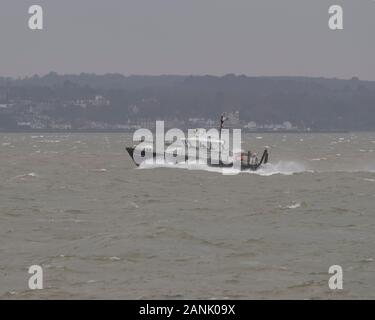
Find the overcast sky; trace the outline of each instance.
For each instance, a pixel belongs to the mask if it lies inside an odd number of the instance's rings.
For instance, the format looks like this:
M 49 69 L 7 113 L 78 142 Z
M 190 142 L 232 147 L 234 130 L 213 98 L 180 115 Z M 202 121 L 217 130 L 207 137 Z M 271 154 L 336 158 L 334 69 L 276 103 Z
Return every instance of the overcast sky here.
M 375 1 L 370 0 L 78 0 L 0 0 L 0 76 L 21 76 L 47 73 L 51 71 L 62 73 L 74 73 L 89 72 L 102 73 L 113 72 L 125 74 L 202 74 L 223 75 L 227 73 L 245 74 L 251 76 L 292 75 L 349 78 L 356 75 L 362 79 L 375 80 Z M 44 31 L 32 31 L 28 29 L 28 7 L 33 4 L 41 4 L 44 10 Z M 344 9 L 344 31 L 331 31 L 328 27 L 328 7 L 335 4 L 342 4 Z

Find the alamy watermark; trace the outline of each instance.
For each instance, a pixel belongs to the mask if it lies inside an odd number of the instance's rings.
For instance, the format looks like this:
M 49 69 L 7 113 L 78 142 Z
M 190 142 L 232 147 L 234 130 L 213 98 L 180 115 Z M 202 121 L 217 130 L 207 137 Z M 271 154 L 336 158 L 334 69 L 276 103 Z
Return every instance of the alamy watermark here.
M 339 265 L 333 265 L 329 267 L 328 273 L 333 275 L 329 278 L 328 285 L 331 290 L 342 290 L 343 288 L 343 270 L 341 266 Z
M 28 22 L 28 26 L 30 30 L 43 30 L 43 8 L 39 5 L 32 5 L 31 7 L 30 5 L 28 12 L 31 16 L 29 18 Z
M 32 275 L 29 279 L 28 284 L 30 290 L 39 290 L 43 289 L 43 270 L 41 266 L 37 265 L 33 265 L 29 267 L 28 272 L 29 274 L 33 274 Z
M 329 267 L 328 273 L 331 275 L 328 280 L 328 285 L 329 289 L 336 291 L 337 290 L 343 290 L 343 268 L 339 265 L 333 265 Z M 43 289 L 43 268 L 39 265 L 33 265 L 28 268 L 28 273 L 32 275 L 28 281 L 28 286 L 30 290 L 39 290 Z
M 43 25 L 43 9 L 41 5 L 36 5 L 36 4 L 29 7 L 28 14 L 29 12 L 28 26 L 30 30 L 43 30 L 44 26 Z M 329 17 L 328 24 L 329 29 L 334 30 L 343 30 L 343 7 L 339 5 L 331 5 L 328 10 Z
M 329 18 L 328 25 L 331 30 L 343 30 L 344 26 L 343 25 L 343 7 L 339 5 L 333 5 L 329 8 L 328 12 L 330 16 Z
M 189 129 L 187 137 L 183 131 L 177 128 L 173 128 L 165 132 L 164 121 L 156 121 L 155 139 L 152 132 L 148 129 L 143 128 L 136 130 L 133 136 L 133 141 L 138 144 L 134 147 L 133 158 L 134 162 L 139 165 L 143 163 L 152 164 L 175 164 L 183 162 L 189 165 L 194 164 L 209 164 L 212 166 L 229 166 L 235 172 L 241 170 L 241 129 L 233 129 L 231 133 L 229 129 L 217 129 L 213 128 L 208 130 L 202 129 Z

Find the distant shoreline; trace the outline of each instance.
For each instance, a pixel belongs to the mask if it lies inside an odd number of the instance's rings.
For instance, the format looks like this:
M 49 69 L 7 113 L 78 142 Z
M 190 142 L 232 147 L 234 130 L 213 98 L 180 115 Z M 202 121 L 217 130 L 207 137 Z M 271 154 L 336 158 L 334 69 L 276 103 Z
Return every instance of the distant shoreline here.
M 7 133 L 49 133 L 65 133 L 63 134 L 72 133 L 134 133 L 135 130 L 105 130 L 91 129 L 93 130 L 88 129 L 76 130 L 63 130 L 49 129 L 27 130 L 9 130 L 0 129 L 0 134 Z M 250 134 L 251 133 L 262 133 L 285 134 L 305 134 L 328 133 L 340 133 L 363 132 L 375 132 L 375 130 L 327 130 L 305 131 L 294 130 L 284 131 L 261 130 L 251 131 L 247 131 L 243 130 L 242 133 Z

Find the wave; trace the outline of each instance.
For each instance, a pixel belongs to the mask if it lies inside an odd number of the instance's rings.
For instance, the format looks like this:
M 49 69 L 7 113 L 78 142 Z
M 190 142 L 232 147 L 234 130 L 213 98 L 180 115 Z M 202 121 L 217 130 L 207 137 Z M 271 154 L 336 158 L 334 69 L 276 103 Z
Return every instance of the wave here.
M 211 172 L 215 172 L 220 173 L 225 175 L 246 174 L 254 174 L 264 176 L 270 176 L 279 174 L 282 175 L 292 175 L 297 173 L 310 172 L 314 172 L 311 170 L 307 170 L 305 166 L 301 163 L 293 161 L 280 161 L 274 164 L 269 163 L 263 166 L 256 171 L 247 170 L 239 172 L 237 170 L 230 168 L 219 168 L 211 167 L 206 164 L 189 164 L 184 162 L 176 164 L 170 163 L 158 164 L 143 162 L 139 167 L 139 169 L 167 168 L 181 169 L 194 170 L 201 170 Z
M 375 163 L 371 162 L 367 163 L 358 163 L 350 165 L 344 161 L 339 161 L 335 160 L 329 161 L 321 161 L 327 158 L 319 158 L 320 161 L 302 160 L 281 160 L 277 162 L 273 162 L 263 165 L 256 171 L 247 170 L 239 172 L 237 170 L 230 168 L 219 168 L 211 167 L 206 164 L 191 164 L 183 162 L 176 164 L 172 163 L 158 164 L 153 164 L 153 159 L 148 163 L 142 163 L 139 169 L 166 168 L 194 170 L 198 170 L 210 172 L 214 172 L 226 175 L 247 174 L 253 174 L 262 176 L 285 175 L 291 175 L 303 173 L 314 173 L 318 174 L 335 173 L 375 173 Z
M 256 171 L 251 173 L 257 174 L 265 176 L 269 176 L 278 174 L 285 175 L 291 175 L 299 173 L 308 172 L 314 172 L 313 170 L 309 170 L 305 165 L 299 162 L 293 161 L 279 161 L 278 163 L 272 164 L 274 163 L 269 163 L 265 165 L 263 165 L 260 169 Z
M 16 180 L 18 179 L 22 180 L 26 180 L 26 179 L 31 177 L 32 178 L 38 177 L 38 175 L 36 173 L 32 172 L 30 173 L 19 175 L 18 175 L 10 179 L 10 181 Z

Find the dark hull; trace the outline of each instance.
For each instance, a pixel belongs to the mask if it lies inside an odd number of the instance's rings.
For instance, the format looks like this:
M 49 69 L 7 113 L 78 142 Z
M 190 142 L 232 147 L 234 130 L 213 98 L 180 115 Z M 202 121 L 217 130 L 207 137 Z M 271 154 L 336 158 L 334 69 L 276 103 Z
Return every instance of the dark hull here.
M 252 164 L 242 163 L 241 166 L 241 171 L 250 171 L 248 170 L 254 171 L 258 170 L 262 165 L 262 164 L 266 164 L 268 161 L 268 152 L 269 151 L 265 150 L 261 159 L 257 164 Z M 211 163 L 211 159 L 207 159 L 207 165 L 211 167 L 224 168 L 232 168 L 234 164 L 230 163 L 228 164 L 220 161 L 220 163 Z M 134 161 L 134 152 L 135 148 L 133 147 L 127 147 L 126 149 L 128 153 L 136 165 L 139 166 L 139 164 Z M 153 155 L 154 160 L 158 155 L 154 152 Z M 189 157 L 185 156 L 185 161 L 187 161 Z

